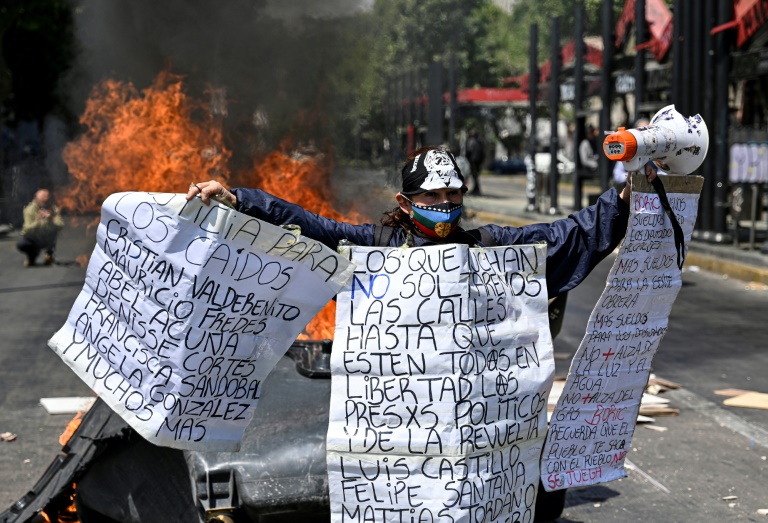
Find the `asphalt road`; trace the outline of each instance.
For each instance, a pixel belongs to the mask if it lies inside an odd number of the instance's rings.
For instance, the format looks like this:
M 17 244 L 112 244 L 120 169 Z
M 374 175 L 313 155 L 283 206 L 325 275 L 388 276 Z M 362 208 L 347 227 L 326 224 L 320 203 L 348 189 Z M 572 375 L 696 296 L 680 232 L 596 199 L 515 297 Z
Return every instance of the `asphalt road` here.
M 654 426 L 666 428 L 664 432 L 649 429 L 647 425 L 637 425 L 628 459 L 635 467 L 625 479 L 568 492 L 562 522 L 669 521 L 766 521 L 756 511 L 768 508 L 768 411 L 723 406 L 724 397 L 715 395 L 714 390 L 734 388 L 768 392 L 768 350 L 765 345 L 765 315 L 768 310 L 768 290 L 749 290 L 744 283 L 719 277 L 711 273 L 686 271 L 683 276 L 684 285 L 673 308 L 668 330 L 653 361 L 653 374 L 683 385 L 681 389 L 665 393 L 680 415 L 657 418 Z M 555 351 L 572 354 L 583 336 L 588 317 L 603 288 L 610 265 L 605 262 L 570 294 L 563 329 L 555 342 Z M 556 360 L 559 374 L 565 374 L 569 360 Z
M 756 511 L 768 508 L 768 410 L 727 408 L 713 391 L 730 387 L 768 392 L 768 351 L 764 339 L 768 294 L 766 290 L 709 273 L 685 271 L 683 288 L 673 309 L 670 326 L 652 365 L 656 375 L 680 383 L 684 388 L 667 394 L 681 414 L 657 419 L 655 425 L 668 429 L 662 432 L 637 426 L 628 459 L 634 465 L 625 479 L 596 486 L 569 490 L 562 522 L 731 521 L 768 521 Z M 24 494 L 40 476 L 60 449 L 57 439 L 72 416 L 47 414 L 39 403 L 40 397 L 89 396 L 91 392 L 47 346 L 47 339 L 62 325 L 82 285 L 85 271 L 75 260 L 93 249 L 94 237 L 83 226 L 67 228 L 61 237 L 57 266 L 22 268 L 23 257 L 15 250 L 16 235 L 0 238 L 0 264 L 3 276 L 0 291 L 0 432 L 13 432 L 18 438 L 12 442 L 0 442 L 0 507 L 4 508 Z M 563 330 L 555 343 L 555 351 L 573 353 L 582 337 L 589 314 L 603 288 L 611 258 L 570 294 Z M 558 375 L 566 374 L 568 361 L 558 359 Z
M 60 237 L 56 264 L 49 266 L 38 265 L 25 269 L 22 264 L 25 257 L 14 248 L 19 235 L 13 234 L 0 238 L 0 264 L 3 276 L 0 285 L 0 424 L 0 432 L 11 432 L 17 436 L 14 442 L 0 442 L 0 505 L 5 508 L 31 488 L 60 450 L 58 439 L 72 415 L 49 415 L 39 402 L 41 398 L 75 396 L 93 396 L 92 392 L 61 360 L 47 345 L 47 341 L 64 323 L 71 307 L 84 282 L 85 270 L 75 261 L 78 256 L 91 253 L 96 236 L 86 234 L 86 227 L 67 227 Z

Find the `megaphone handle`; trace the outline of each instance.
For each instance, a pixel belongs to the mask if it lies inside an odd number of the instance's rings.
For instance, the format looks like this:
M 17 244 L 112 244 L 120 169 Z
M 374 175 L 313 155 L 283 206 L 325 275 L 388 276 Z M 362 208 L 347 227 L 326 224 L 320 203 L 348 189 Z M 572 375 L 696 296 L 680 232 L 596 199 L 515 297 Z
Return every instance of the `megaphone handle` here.
M 682 270 L 685 257 L 685 253 L 684 234 L 680 225 L 672 209 L 668 199 L 666 191 L 660 177 L 657 176 L 650 182 L 659 196 L 659 200 L 665 212 L 669 218 L 673 229 L 675 245 L 677 253 L 677 258 L 678 268 Z

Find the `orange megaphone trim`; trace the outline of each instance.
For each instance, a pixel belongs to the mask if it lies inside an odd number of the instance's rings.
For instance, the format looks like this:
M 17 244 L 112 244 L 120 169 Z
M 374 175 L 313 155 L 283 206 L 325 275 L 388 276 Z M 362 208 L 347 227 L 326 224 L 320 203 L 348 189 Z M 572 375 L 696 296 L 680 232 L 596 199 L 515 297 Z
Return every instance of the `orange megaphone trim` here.
M 609 135 L 605 138 L 603 147 L 606 155 L 610 160 L 617 161 L 630 161 L 635 155 L 637 151 L 637 141 L 634 135 L 628 131 L 624 127 L 620 127 L 618 131 Z

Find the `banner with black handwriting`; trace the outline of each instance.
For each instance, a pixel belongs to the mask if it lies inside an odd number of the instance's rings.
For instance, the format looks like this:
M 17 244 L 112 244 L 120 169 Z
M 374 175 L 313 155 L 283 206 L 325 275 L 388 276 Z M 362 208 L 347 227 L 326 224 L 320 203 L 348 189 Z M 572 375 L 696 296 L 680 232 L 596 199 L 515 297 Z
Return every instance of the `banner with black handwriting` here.
M 238 451 L 244 429 L 252 418 L 266 376 L 311 319 L 352 275 L 350 262 L 319 243 L 235 211 L 215 202 L 206 207 L 198 197 L 188 202 L 183 194 L 128 193 L 112 194 L 103 204 L 96 245 L 90 260 L 83 287 L 64 326 L 48 341 L 51 348 L 114 410 L 151 443 L 183 449 L 226 451 Z
M 545 278 L 546 245 L 477 249 L 455 244 L 420 248 L 353 247 L 348 250 L 356 271 L 343 291 L 338 294 L 336 328 L 331 360 L 332 390 L 327 449 L 332 521 L 532 521 L 539 476 L 538 467 L 546 426 L 546 404 L 554 373 Z
M 541 479 L 547 491 L 594 484 L 625 477 L 624 462 L 630 446 L 643 392 L 648 381 L 652 359 L 668 327 L 669 314 L 682 284 L 672 225 L 662 206 L 659 196 L 643 176 L 634 174 L 628 230 L 608 276 L 605 289 L 590 316 L 585 334 L 573 359 L 562 394 L 552 415 L 541 465 Z M 703 178 L 696 176 L 661 176 L 671 208 L 683 231 L 686 249 L 694 227 Z

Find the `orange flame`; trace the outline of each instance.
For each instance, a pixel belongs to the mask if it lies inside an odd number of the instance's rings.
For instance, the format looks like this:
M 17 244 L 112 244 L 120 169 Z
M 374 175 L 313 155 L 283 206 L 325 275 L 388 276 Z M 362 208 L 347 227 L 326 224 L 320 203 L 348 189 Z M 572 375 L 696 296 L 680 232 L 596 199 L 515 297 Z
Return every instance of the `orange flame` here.
M 70 421 L 67 425 L 64 431 L 59 438 L 59 442 L 61 446 L 65 446 L 69 441 L 81 424 L 84 413 L 83 411 L 79 411 Z
M 98 212 L 101 204 L 111 193 L 126 191 L 178 192 L 185 189 L 182 179 L 187 182 L 214 175 L 225 183 L 228 176 L 225 164 L 231 154 L 223 148 L 221 127 L 214 124 L 214 118 L 204 105 L 189 98 L 183 91 L 181 77 L 164 71 L 159 75 L 153 85 L 140 93 L 132 84 L 108 80 L 97 86 L 92 92 L 80 121 L 87 128 L 81 137 L 64 148 L 63 156 L 74 182 L 56 196 L 60 206 L 74 213 Z
M 252 171 L 230 173 L 227 163 L 232 153 L 223 147 L 221 118 L 226 115 L 221 92 L 214 92 L 212 109 L 185 94 L 181 76 L 163 71 L 150 87 L 140 92 L 132 84 L 108 80 L 93 89 L 80 122 L 85 126 L 84 134 L 65 148 L 64 158 L 74 181 L 57 194 L 59 205 L 74 214 L 97 213 L 101 203 L 111 194 L 124 191 L 185 192 L 188 183 L 215 178 L 226 185 L 232 180 L 242 186 L 259 187 L 279 197 L 298 204 L 309 211 L 331 218 L 356 223 L 362 219 L 359 213 L 352 211 L 343 216 L 334 208 L 330 174 L 333 166 L 330 153 L 310 147 L 298 148 L 287 138 L 279 149 L 253 161 Z M 333 337 L 335 318 L 335 302 L 331 301 L 306 328 L 301 338 L 324 339 Z
M 291 154 L 284 152 L 290 148 L 290 141 L 285 141 L 281 146 L 282 151 L 273 151 L 257 164 L 250 176 L 259 176 L 261 182 L 255 184 L 267 192 L 297 204 L 310 211 L 333 219 L 356 223 L 362 221 L 362 216 L 356 210 L 349 211 L 346 216 L 337 211 L 333 206 L 333 193 L 329 177 L 332 165 L 328 155 L 319 152 L 312 148 L 296 150 Z M 335 323 L 336 302 L 332 300 L 321 310 L 305 328 L 299 339 L 333 339 Z
M 67 490 L 62 494 L 62 498 L 58 499 L 51 503 L 42 511 L 40 515 L 42 522 L 47 523 L 79 523 L 80 520 L 77 511 L 75 499 L 76 499 L 76 483 L 72 483 Z

